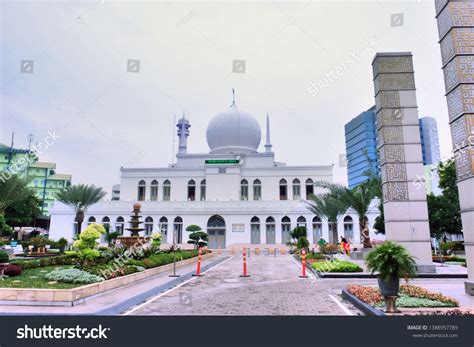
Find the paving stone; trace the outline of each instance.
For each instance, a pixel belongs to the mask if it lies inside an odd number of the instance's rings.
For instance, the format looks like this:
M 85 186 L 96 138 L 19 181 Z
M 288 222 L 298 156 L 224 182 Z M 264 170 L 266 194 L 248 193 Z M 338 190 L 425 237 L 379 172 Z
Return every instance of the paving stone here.
M 313 278 L 303 279 L 299 278 L 301 266 L 294 259 L 291 255 L 281 255 L 274 257 L 259 255 L 248 258 L 248 271 L 251 277 L 245 278 L 240 277 L 242 270 L 242 263 L 241 256 L 236 256 L 205 273 L 203 277 L 195 278 L 178 289 L 171 291 L 137 310 L 132 314 L 137 315 L 344 315 L 348 314 L 328 295 L 333 294 L 334 289 L 323 280 Z M 182 300 L 184 295 L 190 300 Z

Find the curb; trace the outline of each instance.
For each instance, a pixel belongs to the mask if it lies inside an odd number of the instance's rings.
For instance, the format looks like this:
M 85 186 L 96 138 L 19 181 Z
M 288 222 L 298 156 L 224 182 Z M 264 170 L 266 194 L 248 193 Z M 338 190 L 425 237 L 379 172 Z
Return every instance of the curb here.
M 319 277 L 324 278 L 338 279 L 337 278 L 343 279 L 358 278 L 366 279 L 371 278 L 376 279 L 377 275 L 373 275 L 369 273 L 320 273 Z M 414 279 L 418 278 L 433 279 L 441 279 L 445 278 L 448 279 L 453 278 L 451 279 L 458 278 L 468 278 L 467 274 L 440 274 L 422 273 L 417 275 Z
M 342 298 L 347 300 L 364 313 L 365 315 L 370 316 L 386 316 L 384 312 L 378 309 L 377 309 L 370 305 L 365 303 L 355 296 L 350 293 L 345 289 L 343 289 L 342 292 Z
M 0 316 L 97 316 L 102 316 L 117 315 L 132 307 L 145 301 L 149 298 L 158 294 L 166 291 L 191 278 L 195 270 L 182 275 L 181 276 L 159 286 L 151 289 L 143 293 L 131 297 L 124 301 L 107 308 L 98 311 L 85 313 L 49 313 L 27 312 L 0 312 Z M 201 271 L 206 271 L 231 257 L 226 256 L 225 257 L 218 259 L 213 262 L 202 267 Z

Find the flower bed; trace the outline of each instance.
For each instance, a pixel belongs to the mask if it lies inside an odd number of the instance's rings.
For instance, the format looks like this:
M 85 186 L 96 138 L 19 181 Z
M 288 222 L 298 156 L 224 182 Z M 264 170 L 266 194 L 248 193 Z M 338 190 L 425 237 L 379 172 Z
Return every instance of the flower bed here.
M 440 293 L 432 292 L 420 287 L 412 285 L 401 285 L 399 298 L 397 300 L 397 306 L 400 307 L 410 308 L 425 307 L 458 307 L 459 303 L 453 298 L 445 296 Z M 384 299 L 378 288 L 355 285 L 348 286 L 349 293 L 353 294 L 365 303 L 375 306 L 382 306 L 384 303 Z
M 25 270 L 18 278 L 22 276 L 28 276 L 28 282 L 12 283 L 15 278 L 8 278 L 4 281 L 0 281 L 0 286 L 4 285 L 5 287 L 0 289 L 0 300 L 1 304 L 16 305 L 66 306 L 73 306 L 91 296 L 103 293 L 110 290 L 137 283 L 157 275 L 172 271 L 174 265 L 171 263 L 160 266 L 128 275 L 118 277 L 90 284 L 83 285 L 76 283 L 68 283 L 46 280 L 45 275 L 49 272 L 53 271 L 59 267 L 41 267 Z M 180 261 L 178 257 L 176 267 L 179 268 L 194 263 L 195 259 L 191 258 Z M 202 256 L 203 260 L 213 257 L 213 252 Z M 58 268 L 64 269 L 72 267 L 63 266 Z M 10 283 L 10 285 L 5 285 L 6 283 Z
M 97 264 L 90 266 L 81 266 L 78 258 L 74 255 L 67 255 L 36 260 L 20 260 L 12 262 L 15 268 L 19 268 L 24 271 L 24 276 L 9 277 L 0 282 L 0 287 L 17 288 L 65 288 L 57 283 L 47 284 L 53 282 L 58 282 L 78 285 L 91 282 L 85 282 L 80 279 L 81 277 L 78 271 L 82 271 L 95 276 L 99 276 L 106 280 L 127 275 L 168 264 L 173 263 L 174 255 L 171 253 L 160 253 L 154 254 L 140 260 L 132 259 L 122 259 L 118 261 L 114 258 L 106 262 L 104 262 L 108 259 L 100 258 Z M 67 275 L 56 278 L 48 278 L 50 272 L 54 270 L 71 270 L 74 265 L 77 271 L 72 273 L 76 274 L 78 279 Z M 199 252 L 195 250 L 176 252 L 176 260 L 179 261 L 196 257 Z M 11 275 L 5 274 L 11 276 L 18 271 L 12 271 Z M 38 270 L 36 271 L 27 271 L 29 270 Z
M 352 272 L 361 272 L 363 271 L 361 267 L 354 263 L 347 261 L 335 259 L 331 261 L 319 262 L 315 262 L 311 265 L 313 269 L 319 272 L 325 272 L 338 273 L 345 272 L 343 273 Z

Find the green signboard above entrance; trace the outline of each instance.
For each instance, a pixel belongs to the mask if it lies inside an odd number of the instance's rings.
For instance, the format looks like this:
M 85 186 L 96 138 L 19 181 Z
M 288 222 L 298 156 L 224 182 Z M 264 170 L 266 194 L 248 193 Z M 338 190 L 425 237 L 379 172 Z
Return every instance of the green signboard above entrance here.
M 208 164 L 239 164 L 239 160 L 235 159 L 215 159 L 213 160 L 205 160 L 205 163 Z

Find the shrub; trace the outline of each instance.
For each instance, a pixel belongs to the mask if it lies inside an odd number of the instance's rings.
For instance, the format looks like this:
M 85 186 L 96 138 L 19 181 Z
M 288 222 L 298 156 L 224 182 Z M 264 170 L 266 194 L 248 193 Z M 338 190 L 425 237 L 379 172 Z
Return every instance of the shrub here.
M 68 240 L 63 237 L 59 239 L 57 243 L 58 243 L 59 248 L 60 248 L 64 249 L 68 244 Z
M 312 268 L 317 271 L 324 272 L 361 272 L 362 268 L 356 264 L 348 261 L 332 260 L 333 261 L 320 262 L 316 262 L 312 264 Z
M 302 250 L 303 249 L 307 252 L 308 252 L 309 246 L 309 242 L 306 236 L 300 236 L 297 241 L 296 246 L 298 250 Z
M 328 257 L 327 256 L 320 253 L 310 253 L 306 255 L 306 259 L 322 259 L 320 260 L 328 259 Z
M 99 276 L 91 274 L 85 271 L 80 270 L 71 268 L 72 269 L 58 269 L 54 270 L 46 275 L 45 277 L 50 280 L 68 283 L 84 284 L 88 284 L 103 281 L 103 278 Z
M 22 268 L 18 266 L 10 264 L 2 267 L 0 267 L 0 271 L 4 270 L 4 275 L 8 276 L 9 277 L 13 277 L 18 275 L 22 272 Z
M 37 268 L 41 266 L 39 260 L 14 260 L 16 261 L 12 262 L 14 264 L 21 267 L 24 270 L 28 269 Z
M 9 260 L 9 255 L 4 251 L 0 251 L 0 263 L 7 263 Z
M 87 261 L 92 262 L 99 258 L 101 254 L 100 253 L 98 250 L 94 249 L 84 249 L 79 252 L 79 258 L 84 261 Z
M 37 260 L 12 260 L 12 264 L 16 265 L 22 268 L 23 270 L 28 269 L 51 266 L 64 265 L 77 265 L 78 261 L 77 257 L 69 255 L 61 255 L 63 256 L 48 257 Z
M 101 237 L 101 235 L 105 233 L 105 229 L 102 225 L 98 224 L 90 224 L 87 228 L 83 230 L 79 236 L 79 239 L 74 242 L 74 246 L 81 250 L 88 249 L 92 249 L 96 248 L 97 244 L 97 240 Z

